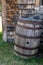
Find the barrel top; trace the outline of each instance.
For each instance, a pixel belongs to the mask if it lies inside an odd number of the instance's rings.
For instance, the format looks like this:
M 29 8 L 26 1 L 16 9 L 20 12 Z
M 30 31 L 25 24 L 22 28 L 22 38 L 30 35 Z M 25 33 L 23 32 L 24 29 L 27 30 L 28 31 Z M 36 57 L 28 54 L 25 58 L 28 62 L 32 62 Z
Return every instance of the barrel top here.
M 34 17 L 23 18 L 19 18 L 19 20 L 28 21 L 37 22 L 41 22 L 43 20 L 38 16 L 32 16 Z

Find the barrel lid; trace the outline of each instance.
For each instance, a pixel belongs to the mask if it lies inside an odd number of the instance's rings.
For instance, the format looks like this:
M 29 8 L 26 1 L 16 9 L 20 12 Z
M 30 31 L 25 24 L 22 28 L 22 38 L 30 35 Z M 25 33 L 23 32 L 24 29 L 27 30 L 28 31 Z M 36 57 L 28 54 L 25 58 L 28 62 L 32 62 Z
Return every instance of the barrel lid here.
M 19 18 L 19 20 L 27 21 L 36 22 L 41 22 L 43 20 L 39 18 L 41 17 L 37 16 L 32 16 L 34 17 L 23 18 Z

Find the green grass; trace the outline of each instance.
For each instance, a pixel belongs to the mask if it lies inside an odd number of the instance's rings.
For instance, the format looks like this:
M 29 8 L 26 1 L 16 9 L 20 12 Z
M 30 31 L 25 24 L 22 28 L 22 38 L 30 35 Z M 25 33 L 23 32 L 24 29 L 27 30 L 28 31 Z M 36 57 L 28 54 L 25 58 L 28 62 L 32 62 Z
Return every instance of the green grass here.
M 38 57 L 33 58 L 29 59 L 26 60 L 25 58 L 25 60 L 20 58 L 21 57 L 17 57 L 14 53 L 14 44 L 12 43 L 6 43 L 2 41 L 2 33 L 0 33 L 0 65 L 43 65 L 43 51 L 42 53 L 43 50 L 41 50 L 41 51 Z M 40 56 L 40 54 L 41 54 L 41 55 Z

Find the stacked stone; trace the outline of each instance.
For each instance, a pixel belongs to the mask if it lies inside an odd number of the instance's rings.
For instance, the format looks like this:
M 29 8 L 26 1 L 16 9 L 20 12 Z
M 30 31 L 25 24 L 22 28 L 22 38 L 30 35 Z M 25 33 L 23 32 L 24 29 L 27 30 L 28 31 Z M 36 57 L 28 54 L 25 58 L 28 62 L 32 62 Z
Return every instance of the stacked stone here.
M 28 15 L 29 15 L 27 11 L 28 9 L 28 4 L 25 5 L 25 4 L 18 3 L 17 0 L 2 0 L 2 12 L 3 24 L 3 40 L 6 41 L 14 41 L 15 37 L 15 32 L 16 24 L 18 20 L 18 17 L 21 17 L 19 16 L 24 17 L 28 17 Z M 22 6 L 23 4 L 23 8 Z M 23 1 L 23 3 L 24 3 L 24 2 Z M 29 11 L 30 11 L 30 10 L 29 9 Z
M 3 23 L 2 21 L 3 27 L 3 41 L 7 42 L 6 41 L 12 42 L 11 41 L 13 42 L 15 37 L 15 30 L 16 24 L 18 20 L 18 15 L 19 17 L 18 12 L 17 5 L 15 5 L 16 0 L 2 0 L 2 17 Z
M 12 0 L 13 1 L 9 0 L 10 1 L 7 0 L 6 2 L 7 4 L 7 8 L 6 6 L 7 10 L 7 41 L 10 42 L 14 42 L 15 36 L 15 30 L 16 24 L 18 20 L 18 18 L 16 17 L 18 17 L 16 9 L 18 7 L 14 4 L 15 2 L 15 0 L 14 1 Z

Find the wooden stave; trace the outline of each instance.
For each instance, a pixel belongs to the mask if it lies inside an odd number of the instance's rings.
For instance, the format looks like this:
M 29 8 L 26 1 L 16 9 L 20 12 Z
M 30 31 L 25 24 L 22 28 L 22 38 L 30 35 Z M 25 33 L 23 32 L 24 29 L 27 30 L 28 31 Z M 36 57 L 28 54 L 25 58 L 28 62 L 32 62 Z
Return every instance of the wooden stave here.
M 42 25 L 41 19 L 40 22 L 36 21 L 32 22 L 34 21 L 22 20 L 19 19 L 19 22 L 21 22 L 25 24 L 27 23 L 28 24 L 33 24 L 38 25 Z
M 35 48 L 31 48 L 25 47 L 27 48 L 21 48 L 17 46 L 17 42 L 16 44 L 15 42 L 16 45 L 13 47 L 18 49 L 15 49 L 15 50 L 20 53 L 22 54 L 23 54 L 23 52 L 21 53 L 21 50 L 19 52 L 18 48 L 23 50 L 28 51 L 26 50 L 30 51 L 30 50 L 32 51 L 30 52 L 35 51 L 34 54 L 30 53 L 33 55 L 29 55 L 29 52 L 28 55 L 29 56 L 34 56 L 37 52 L 39 44 L 37 47 L 36 45 L 37 48 L 33 47 Z M 27 55 L 27 54 L 25 54 L 21 56 Z M 20 41 L 21 41 L 21 40 L 20 39 Z M 19 44 L 18 43 L 18 45 L 19 45 Z M 17 54 L 18 54 L 18 53 L 17 52 Z
M 26 48 L 24 47 L 24 48 L 20 48 L 20 47 L 18 47 L 17 45 L 14 45 L 15 51 L 19 52 L 17 54 L 20 55 L 24 57 L 24 54 L 26 57 L 29 57 L 29 56 L 34 56 L 37 52 L 38 51 L 38 47 L 37 48 L 27 48 L 27 47 Z M 23 52 L 27 53 L 26 52 L 28 52 L 31 51 L 31 54 L 28 53 L 28 54 L 25 54 Z M 32 52 L 34 52 L 33 54 Z M 15 43 L 16 44 L 16 43 Z M 19 45 L 19 44 L 18 45 Z M 19 49 L 18 49 L 19 48 Z M 21 50 L 22 50 L 22 51 Z M 22 51 L 23 51 L 23 52 Z M 19 54 L 18 54 L 19 53 Z
M 20 57 L 21 58 L 26 59 L 33 58 L 37 55 L 36 54 L 32 55 L 28 55 L 28 56 L 20 53 L 15 50 L 14 51 L 15 55 Z
M 33 37 L 33 38 L 38 38 L 38 37 L 40 38 L 40 35 L 41 35 L 41 30 L 31 30 L 31 29 L 24 29 L 24 28 L 18 27 L 18 26 L 16 27 L 16 34 L 22 37 L 25 37 L 28 38 L 31 37 L 32 38 Z M 29 32 L 29 34 L 25 34 Z M 37 31 L 39 31 L 37 32 Z M 30 32 L 31 32 L 31 33 Z M 33 33 L 32 32 L 33 32 Z M 31 33 L 32 33 L 32 34 Z M 38 34 L 39 33 L 39 34 Z
M 15 50 L 19 52 L 20 53 L 31 56 L 35 54 L 36 54 L 38 49 L 34 50 L 28 50 L 24 49 L 26 50 L 20 48 L 16 46 L 15 45 Z
M 23 38 L 33 39 L 31 38 L 35 39 L 40 39 L 40 35 L 38 38 L 36 35 L 36 38 L 34 36 L 29 38 L 29 37 L 24 36 L 20 34 L 18 34 L 19 32 L 17 34 L 17 30 L 15 34 Z M 17 23 L 17 25 L 18 25 L 18 24 Z M 34 28 L 33 27 L 33 29 L 34 29 Z M 36 28 L 36 30 L 37 30 L 37 29 Z
M 42 33 L 41 35 L 41 44 L 43 41 L 43 35 Z M 42 29 L 41 27 L 42 31 L 43 34 L 43 28 Z M 43 21 L 41 24 L 43 25 Z
M 23 52 L 21 53 L 16 48 L 15 53 L 21 57 L 22 56 L 24 57 L 24 55 L 27 57 L 25 54 L 23 54 Z M 36 28 L 37 29 L 31 28 L 32 30 L 40 30 L 40 28 Z M 16 36 L 19 36 L 16 30 L 16 32 L 15 34 L 16 34 Z M 20 36 L 21 38 L 27 38 L 27 37 L 22 37 L 22 36 Z M 15 43 L 16 44 L 15 47 L 18 47 L 15 41 Z M 38 53 L 35 51 L 36 53 L 33 54 L 34 57 L 34 54 Z M 23 21 L 20 21 L 24 23 Z M 38 24 L 38 25 L 41 25 L 41 24 Z M 37 38 L 34 38 L 34 39 L 37 39 Z M 38 48 L 37 48 L 37 51 L 38 51 Z M 18 27 L 16 26 L 16 28 Z M 40 39 L 40 37 L 38 39 Z M 32 39 L 31 37 L 30 39 Z M 31 50 L 33 50 L 32 48 Z M 18 25 L 18 22 L 17 25 Z M 26 26 L 24 27 L 25 28 Z M 26 48 L 28 48 L 26 47 Z M 27 23 L 27 22 L 26 22 Z M 32 24 L 32 23 L 31 23 Z M 20 24 L 19 24 L 20 25 Z M 35 25 L 35 24 L 34 24 Z M 23 27 L 23 26 L 22 26 Z M 27 28 L 26 28 L 27 29 Z M 36 37 L 37 37 L 37 36 Z M 40 40 L 39 41 L 40 41 Z M 39 45 L 38 45 L 39 46 Z M 19 47 L 20 47 L 20 46 Z M 35 48 L 36 49 L 36 48 Z M 24 50 L 24 49 L 23 49 Z M 26 50 L 26 49 L 25 49 Z M 29 56 L 29 55 L 28 55 Z M 31 56 L 31 55 L 30 56 Z
M 43 28 L 39 27 L 41 28 L 31 28 L 33 27 L 23 26 L 18 24 L 16 25 L 22 28 L 26 29 L 30 30 L 28 29 L 33 30 L 41 30 Z
M 42 24 L 42 29 L 41 40 L 41 44 L 43 47 L 43 26 Z
M 18 36 L 18 35 L 15 34 L 16 36 L 15 36 L 15 44 L 20 46 L 21 45 L 22 48 L 24 45 L 26 48 L 37 48 L 40 45 L 40 39 L 27 39 L 27 38 L 23 38 Z M 29 44 L 26 43 L 29 42 Z M 33 42 L 34 42 L 34 45 L 33 45 Z M 21 41 L 21 39 L 23 40 Z M 32 45 L 30 46 L 30 45 Z M 20 40 L 20 41 L 19 41 Z M 18 42 L 18 43 L 17 42 Z M 19 44 L 20 43 L 20 44 Z M 32 43 L 32 44 L 31 43 Z M 38 44 L 37 43 L 38 43 Z
M 36 26 L 34 25 L 38 26 L 36 25 L 41 26 L 42 24 L 42 22 L 37 22 L 33 21 L 35 22 L 29 21 L 19 21 L 18 19 L 17 25 L 18 25 L 26 26 L 27 24 L 30 25 Z
M 35 50 L 39 48 L 39 46 L 33 48 L 29 48 L 27 47 L 21 46 L 15 43 L 15 46 L 24 50 Z
M 32 39 L 40 39 L 40 36 L 30 36 L 22 35 L 18 33 L 14 33 L 17 35 L 23 38 Z
M 41 32 L 42 28 L 41 29 L 41 24 L 39 25 L 40 24 L 35 25 L 37 24 L 33 24 L 33 22 L 30 24 L 28 24 L 26 20 L 25 22 L 26 22 L 25 24 L 24 21 L 19 22 L 21 21 L 19 21 L 17 22 L 16 31 L 17 33 L 22 34 L 20 31 L 21 31 L 21 28 L 22 30 L 23 28 L 22 32 L 24 32 L 25 34 L 26 31 L 29 32 L 27 31 L 28 29 L 30 33 L 31 30 L 33 32 L 34 30 L 34 32 L 38 31 Z M 24 30 L 27 30 L 25 31 L 25 32 L 23 31 Z M 40 22 L 42 23 L 41 20 Z M 37 37 L 36 33 L 35 34 Z M 30 22 L 31 22 L 31 21 L 30 20 Z M 39 23 L 39 22 L 38 21 L 38 23 Z M 18 30 L 19 30 L 19 31 L 18 32 Z M 39 35 L 40 37 L 40 34 Z
M 19 44 L 15 42 L 14 48 L 15 48 L 15 51 L 19 52 L 17 53 L 19 56 L 21 57 L 22 55 L 25 58 L 25 57 L 34 56 L 37 53 L 39 45 L 36 46 L 36 48 L 34 47 L 33 48 L 29 48 L 22 45 L 21 48 Z M 22 51 L 25 50 L 25 51 L 31 51 L 32 52 L 32 51 L 35 51 L 34 54 L 31 53 L 31 54 L 29 55 L 29 52 L 28 55 L 27 54 L 25 54 L 23 52 L 21 53 L 21 50 L 19 51 L 18 48 L 23 50 Z M 16 45 L 19 45 L 19 46 Z M 16 38 L 15 38 L 16 39 Z M 20 41 L 21 41 L 21 40 Z M 23 46 L 23 47 L 22 46 Z M 19 54 L 18 53 L 19 53 Z M 21 56 L 20 56 L 21 55 Z M 24 55 L 25 55 L 25 56 Z M 27 55 L 27 56 L 26 55 Z

